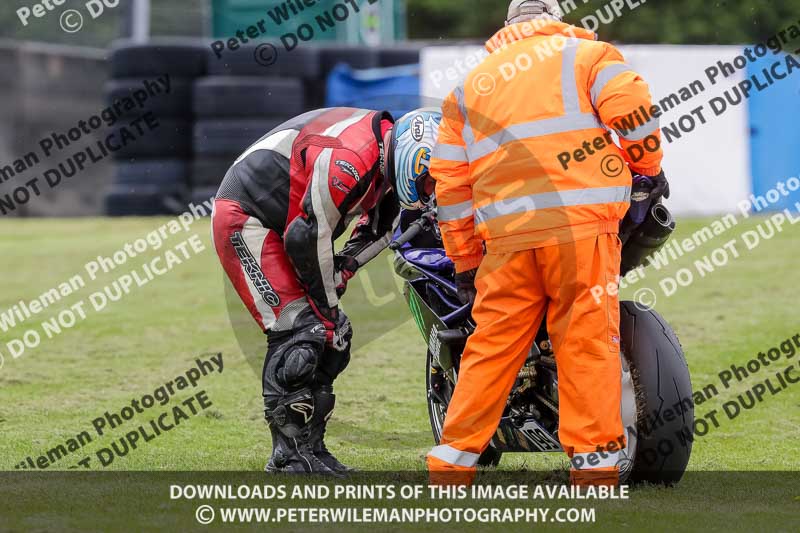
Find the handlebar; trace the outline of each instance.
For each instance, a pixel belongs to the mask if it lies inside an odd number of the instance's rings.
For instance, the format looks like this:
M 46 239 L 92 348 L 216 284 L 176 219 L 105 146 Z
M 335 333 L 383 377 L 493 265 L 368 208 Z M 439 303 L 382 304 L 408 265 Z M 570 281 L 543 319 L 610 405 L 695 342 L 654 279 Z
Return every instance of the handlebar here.
M 413 239 L 422 232 L 433 226 L 436 215 L 435 210 L 424 212 L 419 219 L 410 224 L 408 228 L 395 240 L 388 246 L 390 250 L 395 251 Z

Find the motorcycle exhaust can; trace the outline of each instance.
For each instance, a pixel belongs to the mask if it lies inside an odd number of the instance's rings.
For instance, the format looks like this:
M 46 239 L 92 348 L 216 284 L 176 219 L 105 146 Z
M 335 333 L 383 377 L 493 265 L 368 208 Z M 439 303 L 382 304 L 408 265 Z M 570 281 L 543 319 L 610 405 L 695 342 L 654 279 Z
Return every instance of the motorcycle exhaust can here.
M 649 266 L 649 256 L 659 251 L 666 244 L 676 227 L 676 222 L 667 207 L 660 203 L 652 205 L 643 223 L 635 228 L 629 236 L 621 235 L 623 242 L 621 268 L 621 276 L 625 276 L 630 271 L 641 266 Z

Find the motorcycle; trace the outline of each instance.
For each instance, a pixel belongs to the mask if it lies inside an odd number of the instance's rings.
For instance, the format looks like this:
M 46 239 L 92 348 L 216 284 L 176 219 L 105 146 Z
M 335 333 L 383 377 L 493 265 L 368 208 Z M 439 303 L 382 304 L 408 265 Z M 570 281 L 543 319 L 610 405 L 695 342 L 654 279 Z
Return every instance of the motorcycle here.
M 619 465 L 621 482 L 637 483 L 674 484 L 683 476 L 691 454 L 694 411 L 688 365 L 678 338 L 670 326 L 655 310 L 631 301 L 621 301 L 622 418 L 627 443 Z M 390 247 L 395 252 L 394 265 L 396 273 L 404 279 L 404 295 L 417 325 L 427 345 L 426 364 L 427 405 L 434 441 L 439 444 L 446 415 L 458 378 L 461 356 L 468 338 L 475 328 L 470 305 L 463 305 L 458 298 L 454 277 L 454 265 L 444 252 L 436 220 L 436 209 L 432 206 L 422 212 L 403 212 L 400 226 Z M 558 436 L 559 410 L 557 359 L 543 321 L 526 361 L 520 370 L 496 432 L 477 464 L 481 466 L 497 466 L 505 452 L 562 452 Z M 623 241 L 621 275 L 648 263 L 648 256 L 665 245 L 675 227 L 675 221 L 665 205 L 658 203 L 650 207 L 642 224 L 622 226 L 619 237 Z

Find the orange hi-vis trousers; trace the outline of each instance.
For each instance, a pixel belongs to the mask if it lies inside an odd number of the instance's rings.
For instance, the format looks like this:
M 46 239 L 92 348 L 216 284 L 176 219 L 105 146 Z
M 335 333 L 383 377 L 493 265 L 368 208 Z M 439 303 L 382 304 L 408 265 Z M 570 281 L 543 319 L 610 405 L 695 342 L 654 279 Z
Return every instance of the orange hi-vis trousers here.
M 598 285 L 604 288 L 616 282 L 619 272 L 621 245 L 616 234 L 603 234 L 590 239 L 510 253 L 485 255 L 476 277 L 477 296 L 473 311 L 476 329 L 469 339 L 462 357 L 457 384 L 446 416 L 441 442 L 427 456 L 431 484 L 470 484 L 474 477 L 478 459 L 496 432 L 512 387 L 533 343 L 545 313 L 558 368 L 559 414 L 560 419 L 558 435 L 563 448 L 572 460 L 571 480 L 573 484 L 618 484 L 619 447 L 625 444 L 621 415 L 621 370 L 618 296 L 604 290 L 599 303 L 590 290 Z

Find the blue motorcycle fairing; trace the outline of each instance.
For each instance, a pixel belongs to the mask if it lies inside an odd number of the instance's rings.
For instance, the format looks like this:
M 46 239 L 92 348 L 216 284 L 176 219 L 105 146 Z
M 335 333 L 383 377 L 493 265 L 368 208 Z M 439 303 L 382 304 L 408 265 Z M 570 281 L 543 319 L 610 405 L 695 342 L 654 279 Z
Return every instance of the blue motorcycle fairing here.
M 403 256 L 407 261 L 416 266 L 441 273 L 451 272 L 454 267 L 452 260 L 448 258 L 443 249 L 427 248 L 419 248 L 415 249 L 406 249 L 402 250 Z

